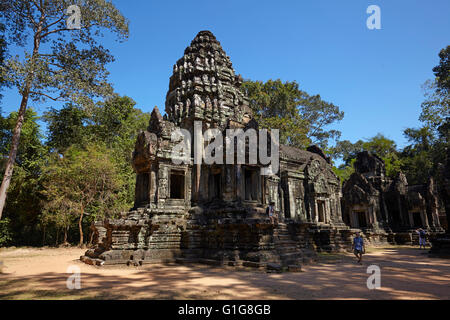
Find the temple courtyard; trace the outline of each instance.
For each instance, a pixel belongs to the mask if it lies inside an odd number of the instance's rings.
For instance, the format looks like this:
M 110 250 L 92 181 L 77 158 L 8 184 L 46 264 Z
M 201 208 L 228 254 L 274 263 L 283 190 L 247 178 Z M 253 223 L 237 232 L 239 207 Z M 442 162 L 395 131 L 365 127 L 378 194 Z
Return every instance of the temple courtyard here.
M 85 264 L 78 259 L 86 249 L 72 248 L 16 248 L 0 249 L 0 299 L 194 299 L 398 299 L 450 299 L 450 259 L 429 257 L 427 251 L 405 246 L 384 246 L 386 247 L 369 248 L 362 265 L 356 264 L 354 257 L 350 253 L 330 254 L 319 254 L 318 260 L 310 264 L 302 266 L 302 272 L 292 272 L 270 273 L 249 268 L 219 267 L 197 264 L 152 264 L 139 267 L 115 266 L 97 267 Z M 367 286 L 368 273 L 366 268 L 371 265 L 378 265 L 381 270 L 381 288 L 370 290 Z M 80 270 L 80 289 L 67 289 L 68 269 L 71 265 L 72 271 Z

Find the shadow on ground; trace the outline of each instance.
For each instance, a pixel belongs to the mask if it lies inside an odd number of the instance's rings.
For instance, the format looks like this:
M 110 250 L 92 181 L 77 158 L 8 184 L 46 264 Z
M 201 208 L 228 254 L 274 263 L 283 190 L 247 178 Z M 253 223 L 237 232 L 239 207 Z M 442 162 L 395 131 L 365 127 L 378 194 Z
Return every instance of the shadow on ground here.
M 69 290 L 66 286 L 66 281 L 69 275 L 65 273 L 47 272 L 15 277 L 14 273 L 0 275 L 0 299 L 390 299 L 450 299 L 450 261 L 442 259 L 430 259 L 422 250 L 405 248 L 393 248 L 367 254 L 362 265 L 357 265 L 351 255 L 344 255 L 330 262 L 323 258 L 318 264 L 304 266 L 305 273 L 269 273 L 254 271 L 238 271 L 234 269 L 214 268 L 202 265 L 179 265 L 171 264 L 134 268 L 113 267 L 99 268 L 85 265 L 75 260 L 69 263 L 78 265 L 81 269 L 81 290 Z M 370 265 L 378 265 L 381 270 L 381 288 L 376 290 L 368 290 L 366 283 L 369 276 L 366 269 Z

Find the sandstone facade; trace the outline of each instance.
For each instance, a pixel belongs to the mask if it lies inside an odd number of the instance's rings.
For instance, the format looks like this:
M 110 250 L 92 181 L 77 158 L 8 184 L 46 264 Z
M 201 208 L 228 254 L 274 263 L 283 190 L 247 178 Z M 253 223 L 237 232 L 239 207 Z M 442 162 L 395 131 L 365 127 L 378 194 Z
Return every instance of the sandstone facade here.
M 94 249 L 88 250 L 81 260 L 94 264 L 117 263 L 139 264 L 170 260 L 192 260 L 214 263 L 259 267 L 279 265 L 298 271 L 298 265 L 311 259 L 316 251 L 325 250 L 330 251 L 348 249 L 351 245 L 352 230 L 343 223 L 340 200 L 341 190 L 339 180 L 333 172 L 329 161 L 318 147 L 311 147 L 306 151 L 287 146 L 279 146 L 280 168 L 275 174 L 261 175 L 261 170 L 267 170 L 268 166 L 259 161 L 255 164 L 194 164 L 194 154 L 189 154 L 187 163 L 175 164 L 187 154 L 180 153 L 180 159 L 173 155 L 172 150 L 179 141 L 171 139 L 173 132 L 183 129 L 193 134 L 196 121 L 201 122 L 202 132 L 212 127 L 223 132 L 228 129 L 259 130 L 258 124 L 253 117 L 247 98 L 240 89 L 243 78 L 235 73 L 230 60 L 213 34 L 208 31 L 201 31 L 174 66 L 166 98 L 165 115 L 161 115 L 157 107 L 153 110 L 148 128 L 138 136 L 133 157 L 133 167 L 136 172 L 136 185 L 135 208 L 118 219 L 108 219 L 96 223 L 98 243 Z M 279 225 L 272 226 L 266 213 L 266 206 L 273 201 L 279 214 Z M 248 144 L 245 152 L 249 156 Z

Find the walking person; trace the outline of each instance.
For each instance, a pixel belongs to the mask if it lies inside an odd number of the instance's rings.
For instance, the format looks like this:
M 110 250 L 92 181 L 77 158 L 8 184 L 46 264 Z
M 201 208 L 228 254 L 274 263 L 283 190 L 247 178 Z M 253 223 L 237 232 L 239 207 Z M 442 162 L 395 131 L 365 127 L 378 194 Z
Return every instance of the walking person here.
M 419 229 L 415 231 L 418 233 L 419 237 L 419 249 L 422 249 L 422 245 L 424 250 L 425 249 L 426 244 L 426 231 L 424 229 L 420 228 Z
M 364 241 L 360 234 L 360 232 L 357 232 L 355 237 L 353 240 L 352 248 L 356 257 L 358 258 L 358 263 L 361 264 L 362 264 L 362 256 L 365 252 L 365 246 Z
M 266 210 L 266 214 L 268 215 L 272 225 L 274 225 L 275 221 L 277 221 L 278 223 L 276 216 L 275 209 L 274 204 L 275 206 L 275 202 L 273 201 L 272 200 L 269 204 L 269 205 Z

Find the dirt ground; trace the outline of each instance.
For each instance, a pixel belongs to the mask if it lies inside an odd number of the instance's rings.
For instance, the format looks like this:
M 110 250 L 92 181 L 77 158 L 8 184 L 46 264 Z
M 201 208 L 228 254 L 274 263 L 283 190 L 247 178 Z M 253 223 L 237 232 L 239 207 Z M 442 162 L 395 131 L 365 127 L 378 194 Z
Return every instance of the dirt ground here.
M 96 267 L 84 264 L 77 259 L 86 250 L 76 248 L 38 249 L 34 248 L 0 249 L 0 267 L 3 271 L 0 275 L 0 299 L 265 299 L 435 299 L 450 299 L 450 259 L 430 258 L 427 253 L 416 248 L 406 247 L 385 247 L 370 250 L 364 257 L 363 265 L 357 265 L 351 254 L 321 254 L 318 262 L 303 267 L 303 273 L 270 273 L 252 270 L 237 270 L 230 267 L 222 268 L 195 264 L 189 265 L 167 264 L 149 265 L 142 267 Z M 381 289 L 368 290 L 366 283 L 369 276 L 366 269 L 370 265 L 378 265 L 381 270 Z M 71 264 L 81 269 L 81 289 L 67 289 L 66 281 L 70 274 L 66 271 Z

